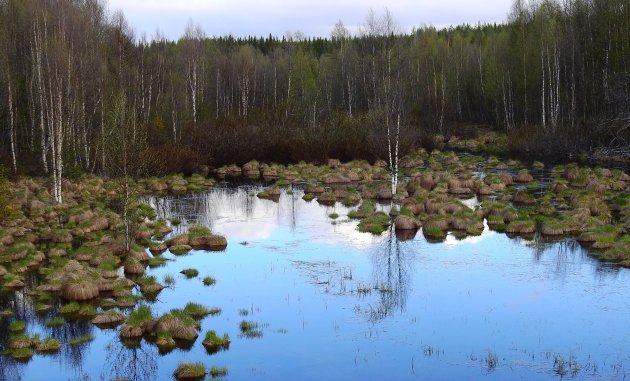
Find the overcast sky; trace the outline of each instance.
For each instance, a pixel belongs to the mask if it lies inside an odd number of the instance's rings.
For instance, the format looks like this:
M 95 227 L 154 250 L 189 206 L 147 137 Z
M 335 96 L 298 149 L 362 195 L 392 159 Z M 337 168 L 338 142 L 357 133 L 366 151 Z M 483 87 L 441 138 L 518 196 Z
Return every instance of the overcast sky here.
M 506 20 L 512 0 L 314 0 L 109 0 L 108 7 L 110 11 L 121 9 L 138 36 L 144 33 L 148 38 L 152 37 L 158 28 L 168 39 L 177 39 L 182 35 L 188 20 L 192 19 L 195 23 L 200 24 L 207 35 L 216 36 L 231 34 L 237 36 L 266 36 L 270 33 L 279 36 L 284 35 L 286 31 L 301 31 L 307 36 L 329 36 L 333 25 L 340 19 L 352 31 L 356 31 L 356 27 L 363 23 L 370 8 L 380 15 L 387 6 L 400 26 L 409 32 L 414 26 L 430 25 L 441 27 L 466 23 L 472 24 L 502 22 Z

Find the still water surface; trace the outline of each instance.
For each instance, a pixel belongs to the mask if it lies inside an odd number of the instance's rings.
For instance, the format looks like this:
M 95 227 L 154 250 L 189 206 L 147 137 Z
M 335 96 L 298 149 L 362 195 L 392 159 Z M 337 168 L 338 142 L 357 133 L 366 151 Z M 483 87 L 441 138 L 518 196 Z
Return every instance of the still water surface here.
M 65 347 L 55 356 L 36 356 L 26 365 L 1 357 L 0 379 L 21 380 L 172 380 L 172 372 L 182 360 L 229 368 L 226 380 L 552 380 L 563 378 L 625 380 L 630 372 L 630 271 L 597 262 L 574 240 L 550 242 L 512 238 L 486 229 L 482 235 L 459 240 L 450 235 L 441 243 L 428 243 L 420 231 L 414 238 L 385 233 L 379 237 L 356 231 L 356 222 L 347 220 L 348 209 L 342 206 L 328 207 L 302 200 L 302 192 L 283 193 L 278 203 L 256 198 L 257 186 L 223 187 L 199 194 L 150 200 L 162 218 L 179 217 L 184 223 L 176 229 L 183 232 L 187 224 L 200 223 L 227 237 L 229 244 L 224 252 L 195 251 L 179 258 L 167 252 L 164 256 L 173 260 L 164 267 L 148 271 L 160 280 L 167 274 L 175 275 L 176 285 L 163 291 L 151 306 L 157 315 L 192 301 L 223 309 L 221 314 L 202 319 L 201 335 L 192 347 L 160 355 L 156 346 L 143 341 L 139 348 L 131 349 L 121 344 L 116 330 L 101 330 L 88 323 L 70 324 L 53 330 L 42 325 L 44 319 L 34 314 L 27 298 L 18 293 L 13 302 L 18 315 L 28 320 L 28 332 L 62 338 L 90 332 L 96 340 L 80 347 Z M 208 329 L 231 335 L 230 349 L 209 355 L 200 343 Z M 259 339 L 240 336 L 239 323 L 243 320 L 258 322 L 263 334 Z M 185 268 L 197 268 L 200 277 L 188 280 L 178 272 Z M 200 280 L 208 274 L 218 279 L 215 286 L 205 287 Z M 334 212 L 340 214 L 335 225 L 329 215 Z

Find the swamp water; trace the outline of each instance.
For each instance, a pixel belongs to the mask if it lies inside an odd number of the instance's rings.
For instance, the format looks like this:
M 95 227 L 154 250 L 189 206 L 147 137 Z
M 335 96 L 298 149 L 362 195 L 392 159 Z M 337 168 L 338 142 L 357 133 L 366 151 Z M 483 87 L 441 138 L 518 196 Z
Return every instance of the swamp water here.
M 228 368 L 227 380 L 551 380 L 563 378 L 625 380 L 630 372 L 630 271 L 599 262 L 572 239 L 550 242 L 511 237 L 485 229 L 482 235 L 459 240 L 450 234 L 444 242 L 429 244 L 420 231 L 413 237 L 386 232 L 379 236 L 359 232 L 344 206 L 327 207 L 300 199 L 304 193 L 297 189 L 294 194 L 283 193 L 278 202 L 258 199 L 255 195 L 263 187 L 243 186 L 221 187 L 203 193 L 149 200 L 161 218 L 178 218 L 183 222 L 173 234 L 186 231 L 188 224 L 201 224 L 228 238 L 228 248 L 222 252 L 192 251 L 185 256 L 162 255 L 171 260 L 163 267 L 147 271 L 161 282 L 168 273 L 175 278 L 175 284 L 161 292 L 151 306 L 156 316 L 192 301 L 223 310 L 220 314 L 202 319 L 199 339 L 189 348 L 162 355 L 156 346 L 143 340 L 137 348 L 122 345 L 117 330 L 98 329 L 89 322 L 74 322 L 53 329 L 43 325 L 48 315 L 35 315 L 31 301 L 22 290 L 2 300 L 2 308 L 12 308 L 16 317 L 27 321 L 29 334 L 51 335 L 66 343 L 69 337 L 90 334 L 94 341 L 76 346 L 65 345 L 57 355 L 36 355 L 26 364 L 0 355 L 0 380 L 171 380 L 174 369 L 182 360 Z M 200 343 L 209 329 L 230 335 L 230 348 L 210 355 Z M 242 320 L 258 324 L 254 337 L 243 335 L 238 327 Z M 186 268 L 199 269 L 199 277 L 188 279 L 178 272 Z M 214 286 L 203 286 L 202 279 L 209 274 L 218 280 Z M 3 328 L 0 342 L 5 343 L 8 333 Z M 328 215 L 338 213 L 336 221 Z

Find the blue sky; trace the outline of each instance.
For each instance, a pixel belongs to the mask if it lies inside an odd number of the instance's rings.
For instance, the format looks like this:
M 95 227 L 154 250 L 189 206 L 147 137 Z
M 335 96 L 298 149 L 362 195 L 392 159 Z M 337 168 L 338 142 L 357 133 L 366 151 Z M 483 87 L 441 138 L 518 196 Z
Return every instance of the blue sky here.
M 243 0 L 108 0 L 108 7 L 110 11 L 121 9 L 138 36 L 144 34 L 150 39 L 158 28 L 168 39 L 177 39 L 182 35 L 188 21 L 192 19 L 195 23 L 199 24 L 208 36 L 218 36 L 230 34 L 237 36 L 260 35 L 283 35 L 288 31 L 300 31 L 307 36 L 329 36 L 333 26 L 339 19 L 352 31 L 356 31 L 365 20 L 370 7 L 379 15 L 387 7 L 393 15 L 398 25 L 403 29 L 409 31 L 415 26 L 430 25 L 441 27 L 465 23 L 474 24 L 478 22 L 491 23 L 505 21 L 513 0 L 460 1 L 452 0 L 295 0 L 271 0 L 265 1 Z

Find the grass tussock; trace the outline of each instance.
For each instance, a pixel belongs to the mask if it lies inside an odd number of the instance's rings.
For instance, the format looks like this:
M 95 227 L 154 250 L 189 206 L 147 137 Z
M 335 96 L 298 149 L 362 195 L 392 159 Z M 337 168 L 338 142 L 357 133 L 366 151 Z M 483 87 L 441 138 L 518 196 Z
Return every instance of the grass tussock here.
M 202 363 L 196 362 L 198 363 L 183 363 L 179 364 L 173 375 L 178 381 L 191 380 L 200 380 L 204 378 L 207 372 L 205 367 Z

